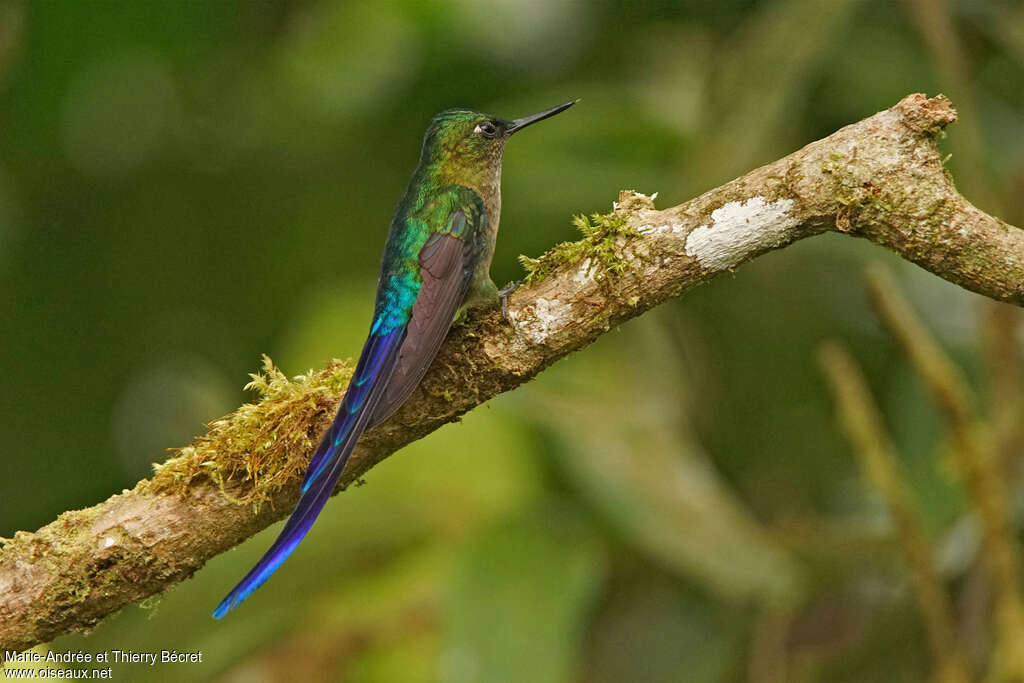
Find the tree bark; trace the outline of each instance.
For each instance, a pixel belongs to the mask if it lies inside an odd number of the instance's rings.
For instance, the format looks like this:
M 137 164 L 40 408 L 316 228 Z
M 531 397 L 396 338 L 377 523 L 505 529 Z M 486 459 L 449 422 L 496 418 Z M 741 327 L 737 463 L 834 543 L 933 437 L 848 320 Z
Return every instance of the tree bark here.
M 652 197 L 623 191 L 610 214 L 582 222 L 584 240 L 559 246 L 536 261 L 528 261 L 531 281 L 512 296 L 507 324 L 496 311 L 476 312 L 454 327 L 422 384 L 393 418 L 363 436 L 344 474 L 341 486 L 351 483 L 388 455 L 498 394 L 513 389 L 568 353 L 582 348 L 609 329 L 763 253 L 829 230 L 863 237 L 887 247 L 945 279 L 996 300 L 1024 306 L 1024 232 L 975 208 L 957 192 L 936 148 L 935 138 L 957 115 L 946 98 L 914 94 L 890 108 L 678 206 L 658 211 Z M 211 430 L 158 469 L 154 477 L 89 509 L 67 512 L 34 533 L 20 532 L 0 548 L 0 650 L 21 650 L 71 631 L 88 629 L 119 608 L 159 592 L 188 577 L 210 559 L 286 515 L 297 501 L 299 483 L 312 448 L 339 403 L 350 368 L 337 362 L 308 377 L 289 381 L 268 364 L 266 376 L 255 381 L 263 399 L 211 424 Z

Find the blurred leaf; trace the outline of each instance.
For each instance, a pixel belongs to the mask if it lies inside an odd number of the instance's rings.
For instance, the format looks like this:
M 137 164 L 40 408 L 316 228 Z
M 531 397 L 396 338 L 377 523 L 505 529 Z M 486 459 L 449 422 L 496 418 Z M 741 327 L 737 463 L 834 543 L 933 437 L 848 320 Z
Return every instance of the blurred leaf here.
M 303 605 L 301 620 L 275 640 L 266 642 L 246 656 L 245 641 L 236 632 L 234 649 L 243 654 L 222 680 L 232 681 L 273 680 L 334 681 L 341 677 L 346 681 L 426 682 L 435 680 L 439 644 L 435 626 L 437 607 L 443 587 L 451 573 L 456 549 L 442 544 L 436 544 L 347 581 L 314 602 Z M 216 650 L 217 655 L 227 649 L 221 644 Z
M 687 383 L 675 358 L 677 352 L 656 320 L 644 318 L 628 326 L 630 340 L 618 339 L 618 353 L 588 354 L 561 388 L 549 383 L 539 391 L 532 414 L 554 428 L 561 437 L 560 458 L 574 483 L 622 533 L 626 540 L 668 567 L 731 599 L 754 598 L 770 602 L 790 602 L 797 596 L 799 580 L 797 568 L 783 549 L 770 538 L 716 473 L 687 429 L 682 398 Z
M 796 101 L 836 36 L 840 34 L 855 4 L 852 0 L 841 0 L 825 3 L 814 0 L 776 0 L 758 4 L 739 28 L 719 49 L 714 68 L 715 76 L 708 81 L 712 91 L 713 108 L 711 120 L 717 135 L 707 137 L 694 163 L 703 168 L 712 179 L 727 179 L 752 164 L 762 163 L 780 150 L 780 141 L 793 126 L 791 102 Z
M 454 12 L 464 25 L 461 35 L 472 44 L 475 52 L 506 62 L 510 66 L 521 69 L 540 63 L 549 68 L 562 65 L 570 60 L 590 36 L 591 5 L 570 0 L 498 0 L 482 3 L 471 0 L 455 0 L 450 3 Z
M 570 680 L 578 649 L 595 596 L 604 576 L 603 558 L 591 530 L 565 510 L 548 505 L 487 533 L 464 555 L 447 603 L 445 648 L 442 657 L 442 680 L 454 683 L 475 681 L 549 683 Z
M 299 11 L 283 45 L 281 55 L 286 81 L 310 108 L 321 110 L 332 117 L 379 105 L 415 73 L 419 58 L 418 35 L 406 16 L 389 4 L 351 3 L 340 0 L 328 0 Z
M 130 478 L 143 478 L 152 475 L 152 463 L 164 461 L 168 444 L 188 443 L 212 415 L 225 414 L 233 408 L 236 399 L 235 390 L 223 375 L 221 368 L 197 354 L 180 353 L 158 363 L 145 365 L 137 370 L 126 384 L 112 412 L 111 430 L 123 471 Z
M 157 157 L 178 122 L 180 115 L 177 89 L 168 63 L 155 53 L 127 51 L 92 64 L 87 70 L 80 73 L 72 84 L 64 104 L 63 138 L 65 155 L 76 171 L 100 177 L 135 172 Z
M 616 683 L 623 680 L 632 683 L 710 683 L 731 679 L 728 674 L 737 671 L 744 630 L 743 613 L 689 592 L 670 582 L 665 577 L 644 572 L 617 589 L 603 608 L 592 629 L 585 658 L 586 682 L 591 683 Z
M 428 683 L 442 680 L 437 677 L 437 638 L 433 632 L 419 632 L 404 635 L 383 647 L 376 648 L 367 653 L 346 670 L 345 683 Z

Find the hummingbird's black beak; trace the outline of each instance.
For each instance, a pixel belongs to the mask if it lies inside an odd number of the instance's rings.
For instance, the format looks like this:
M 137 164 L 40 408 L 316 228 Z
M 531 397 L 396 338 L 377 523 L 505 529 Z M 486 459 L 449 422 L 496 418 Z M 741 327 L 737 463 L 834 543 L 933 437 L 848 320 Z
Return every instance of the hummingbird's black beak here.
M 556 106 L 532 115 L 513 120 L 506 128 L 506 135 L 510 135 L 532 124 L 553 116 L 569 108 L 579 101 L 578 99 Z

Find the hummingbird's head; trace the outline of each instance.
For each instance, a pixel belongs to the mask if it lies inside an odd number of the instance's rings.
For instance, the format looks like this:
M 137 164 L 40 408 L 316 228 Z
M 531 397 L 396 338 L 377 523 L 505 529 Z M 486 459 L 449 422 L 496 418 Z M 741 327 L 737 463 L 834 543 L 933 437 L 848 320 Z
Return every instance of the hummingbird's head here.
M 421 163 L 435 164 L 440 163 L 450 171 L 473 174 L 480 173 L 500 174 L 502 154 L 505 143 L 511 135 L 536 122 L 553 116 L 576 104 L 576 100 L 543 111 L 533 115 L 509 121 L 468 109 L 449 109 L 434 117 L 425 135 Z

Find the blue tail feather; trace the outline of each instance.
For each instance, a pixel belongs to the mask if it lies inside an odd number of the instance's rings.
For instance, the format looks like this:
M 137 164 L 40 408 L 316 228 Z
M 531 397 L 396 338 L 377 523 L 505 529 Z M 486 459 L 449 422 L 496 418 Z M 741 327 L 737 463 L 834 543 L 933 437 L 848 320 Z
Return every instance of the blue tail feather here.
M 352 381 L 332 426 L 326 432 L 308 469 L 299 501 L 275 542 L 254 567 L 224 599 L 213 612 L 214 618 L 221 618 L 263 584 L 289 556 L 305 536 L 332 493 L 361 434 L 367 427 L 375 405 L 381 394 L 391 372 L 405 333 L 405 328 L 398 328 L 383 335 L 372 334 L 365 346 Z
M 398 347 L 393 336 L 405 330 L 396 329 L 385 335 L 377 335 L 372 333 L 364 348 L 339 410 L 330 428 L 326 431 L 311 460 L 304 477 L 301 490 L 304 494 L 322 471 L 337 447 L 351 429 L 355 421 L 355 417 L 375 383 L 374 380 L 379 376 L 382 365 L 388 356 L 392 346 Z

